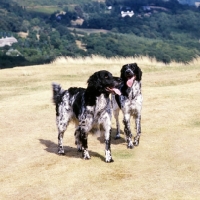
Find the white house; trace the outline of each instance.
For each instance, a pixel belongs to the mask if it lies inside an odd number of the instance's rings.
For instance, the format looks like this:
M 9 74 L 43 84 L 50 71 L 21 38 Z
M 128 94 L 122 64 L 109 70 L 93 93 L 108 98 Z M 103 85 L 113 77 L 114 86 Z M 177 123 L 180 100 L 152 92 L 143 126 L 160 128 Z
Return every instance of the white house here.
M 135 14 L 134 13 L 133 11 L 128 11 L 124 12 L 126 11 L 121 11 L 121 17 L 126 17 L 127 16 L 131 17 Z
M 107 9 L 110 10 L 112 9 L 112 6 L 107 6 Z
M 200 2 L 195 2 L 195 6 L 198 7 L 200 6 Z

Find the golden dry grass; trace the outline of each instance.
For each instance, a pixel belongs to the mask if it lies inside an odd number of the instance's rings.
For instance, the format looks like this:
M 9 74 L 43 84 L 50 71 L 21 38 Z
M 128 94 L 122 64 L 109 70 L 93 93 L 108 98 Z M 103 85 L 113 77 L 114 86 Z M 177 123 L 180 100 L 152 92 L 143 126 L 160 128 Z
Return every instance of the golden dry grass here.
M 149 199 L 156 200 L 164 199 L 177 200 L 200 200 L 200 194 L 200 102 L 200 58 L 187 65 L 173 63 L 169 65 L 162 64 L 148 58 L 115 58 L 107 59 L 97 56 L 90 58 L 59 58 L 51 64 L 38 66 L 24 67 L 18 67 L 11 69 L 0 70 L 0 135 L 1 139 L 0 152 L 0 161 L 1 165 L 0 172 L 0 199 L 4 200 L 11 199 L 19 200 L 24 199 L 43 199 L 47 200 L 62 199 L 102 200 L 107 199 L 145 200 Z M 112 154 L 115 162 L 109 164 L 104 162 L 104 148 L 103 139 L 93 135 L 89 135 L 89 148 L 92 159 L 88 161 L 83 161 L 74 144 L 74 126 L 70 125 L 64 137 L 66 156 L 57 156 L 57 132 L 55 122 L 55 108 L 51 101 L 52 96 L 51 85 L 52 81 L 60 83 L 65 88 L 72 86 L 86 86 L 87 78 L 94 72 L 101 69 L 106 69 L 118 76 L 121 66 L 131 62 L 137 62 L 143 72 L 143 92 L 144 100 L 142 114 L 142 134 L 140 145 L 132 150 L 127 149 L 122 134 L 122 139 L 116 141 L 112 139 Z M 113 139 L 115 134 L 115 124 L 113 119 Z

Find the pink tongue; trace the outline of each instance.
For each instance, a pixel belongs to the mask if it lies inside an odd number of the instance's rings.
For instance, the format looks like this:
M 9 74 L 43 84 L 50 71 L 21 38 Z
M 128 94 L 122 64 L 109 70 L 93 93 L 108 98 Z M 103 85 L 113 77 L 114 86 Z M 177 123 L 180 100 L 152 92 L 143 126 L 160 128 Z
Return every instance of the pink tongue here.
M 117 88 L 112 88 L 112 89 L 116 94 L 121 95 L 120 89 L 119 91 Z
M 116 94 L 121 95 L 121 93 L 119 89 L 115 88 L 111 88 L 107 87 L 106 90 L 110 92 L 114 92 Z
M 135 77 L 133 76 L 132 78 L 128 79 L 127 84 L 128 87 L 130 87 L 134 84 L 133 83 Z

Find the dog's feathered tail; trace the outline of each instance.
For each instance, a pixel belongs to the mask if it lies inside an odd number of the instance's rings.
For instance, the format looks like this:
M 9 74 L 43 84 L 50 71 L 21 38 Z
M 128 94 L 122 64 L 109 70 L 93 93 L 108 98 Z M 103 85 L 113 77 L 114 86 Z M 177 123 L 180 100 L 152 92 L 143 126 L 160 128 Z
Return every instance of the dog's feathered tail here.
M 52 83 L 53 95 L 53 102 L 56 106 L 57 105 L 62 101 L 62 96 L 63 98 L 64 91 L 59 84 L 55 83 Z

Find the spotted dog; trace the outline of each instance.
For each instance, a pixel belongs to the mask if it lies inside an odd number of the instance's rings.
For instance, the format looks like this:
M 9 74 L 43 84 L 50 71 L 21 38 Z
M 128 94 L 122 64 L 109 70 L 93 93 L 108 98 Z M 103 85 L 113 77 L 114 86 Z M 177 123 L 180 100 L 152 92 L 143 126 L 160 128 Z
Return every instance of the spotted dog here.
M 64 154 L 63 141 L 64 132 L 65 132 L 70 121 L 75 121 L 75 143 L 79 151 L 82 151 L 82 155 L 84 159 L 91 159 L 88 150 L 88 133 L 92 128 L 93 126 L 98 125 L 102 127 L 104 133 L 105 139 L 105 162 L 112 162 L 113 160 L 111 154 L 110 142 L 111 138 L 111 103 L 109 98 L 109 94 L 112 93 L 120 95 L 120 91 L 116 87 L 121 83 L 121 79 L 118 77 L 113 77 L 111 73 L 105 70 L 100 71 L 96 72 L 91 76 L 90 76 L 87 82 L 88 85 L 86 89 L 76 87 L 72 87 L 67 90 L 63 90 L 59 84 L 54 83 L 52 84 L 53 90 L 53 101 L 56 107 L 56 120 L 58 131 L 58 154 Z
M 142 103 L 143 99 L 141 91 L 141 84 L 142 72 L 140 68 L 138 67 L 136 63 L 131 63 L 133 64 L 127 64 L 121 67 L 121 75 L 122 83 L 120 89 L 121 93 L 120 97 L 119 95 L 112 95 L 112 101 L 113 113 L 116 120 L 117 133 L 116 134 L 116 139 L 120 138 L 120 128 L 119 119 L 118 119 L 120 108 L 122 111 L 123 115 L 124 131 L 127 143 L 127 147 L 132 149 L 134 146 L 138 146 L 141 133 L 141 115 Z M 131 117 L 132 115 L 135 119 L 136 132 L 136 136 L 134 137 L 134 141 L 132 141 L 132 136 L 130 122 Z

